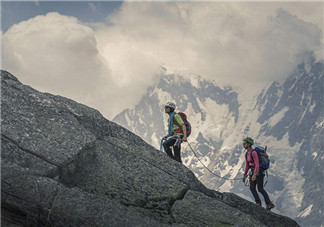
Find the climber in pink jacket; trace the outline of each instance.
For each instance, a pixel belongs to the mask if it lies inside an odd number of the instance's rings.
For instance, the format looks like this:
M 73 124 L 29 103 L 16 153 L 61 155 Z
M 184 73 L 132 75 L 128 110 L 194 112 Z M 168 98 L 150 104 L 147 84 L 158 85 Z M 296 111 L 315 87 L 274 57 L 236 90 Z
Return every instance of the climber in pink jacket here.
M 257 152 L 251 147 L 254 143 L 253 139 L 249 137 L 246 137 L 243 141 L 243 145 L 247 152 L 245 156 L 245 160 L 246 162 L 243 180 L 244 183 L 249 169 L 251 169 L 253 173 L 253 175 L 248 177 L 250 177 L 250 189 L 255 200 L 256 204 L 262 207 L 262 204 L 259 196 L 256 190 L 256 185 L 258 189 L 258 190 L 263 196 L 265 200 L 267 210 L 270 210 L 276 206 L 271 202 L 269 197 L 266 191 L 264 190 L 263 185 L 264 175 L 264 171 L 259 165 L 259 158 Z

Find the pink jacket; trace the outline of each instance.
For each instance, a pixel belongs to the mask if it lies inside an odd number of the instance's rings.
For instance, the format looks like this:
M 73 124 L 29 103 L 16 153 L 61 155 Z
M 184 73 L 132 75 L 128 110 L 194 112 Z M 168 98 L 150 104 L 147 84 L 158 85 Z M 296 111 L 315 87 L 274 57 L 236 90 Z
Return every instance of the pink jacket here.
M 245 159 L 246 163 L 244 175 L 245 177 L 249 169 L 250 168 L 254 166 L 255 166 L 254 170 L 254 174 L 257 174 L 259 170 L 259 160 L 257 152 L 255 150 L 254 152 L 252 148 L 248 151 L 248 152 Z M 251 155 L 250 153 L 252 150 L 253 152 L 252 153 L 253 160 L 251 159 Z M 253 161 L 254 159 L 254 163 Z

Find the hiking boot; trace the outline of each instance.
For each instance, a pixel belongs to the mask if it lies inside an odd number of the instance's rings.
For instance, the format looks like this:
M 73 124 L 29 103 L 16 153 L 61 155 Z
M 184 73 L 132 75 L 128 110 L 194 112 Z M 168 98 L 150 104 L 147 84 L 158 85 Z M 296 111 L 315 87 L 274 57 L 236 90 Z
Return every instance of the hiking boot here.
M 271 209 L 275 207 L 275 205 L 271 202 L 268 204 L 267 205 L 266 209 L 270 211 Z
M 256 205 L 262 207 L 262 206 L 261 202 L 256 202 Z

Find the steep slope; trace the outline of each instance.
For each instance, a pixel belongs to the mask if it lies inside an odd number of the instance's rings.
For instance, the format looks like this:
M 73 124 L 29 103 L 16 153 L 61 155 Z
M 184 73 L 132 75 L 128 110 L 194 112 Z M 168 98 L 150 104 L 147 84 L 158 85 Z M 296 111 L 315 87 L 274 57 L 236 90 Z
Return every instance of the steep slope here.
M 283 84 L 275 82 L 263 88 L 250 87 L 247 91 L 243 90 L 236 91 L 228 87 L 222 88 L 213 82 L 207 81 L 198 76 L 192 76 L 189 80 L 177 74 L 168 74 L 160 79 L 157 84 L 149 89 L 138 105 L 133 110 L 127 109 L 115 117 L 114 121 L 143 137 L 147 142 L 158 148 L 160 139 L 166 132 L 167 116 L 163 112 L 163 105 L 170 100 L 175 100 L 178 105 L 178 111 L 186 112 L 193 127 L 193 131 L 189 141 L 207 167 L 219 175 L 231 178 L 237 178 L 242 176 L 244 156 L 241 140 L 248 135 L 256 139 L 258 145 L 268 145 L 272 163 L 269 173 L 269 182 L 266 188 L 271 198 L 277 204 L 276 211 L 297 219 L 301 223 L 306 226 L 319 226 L 323 221 L 321 213 L 323 200 L 321 192 L 323 173 L 323 143 L 321 139 L 323 134 L 323 63 L 316 62 L 311 57 L 308 62 L 300 64 Z M 243 186 L 241 181 L 226 181 L 216 177 L 203 168 L 185 144 L 182 154 L 185 163 L 208 188 L 234 192 L 247 199 L 251 200 L 249 189 Z
M 259 208 L 253 204 L 231 193 L 220 193 L 208 189 L 200 183 L 191 171 L 184 166 L 172 160 L 146 143 L 142 139 L 116 124 L 105 119 L 98 111 L 59 96 L 39 92 L 22 84 L 8 72 L 1 71 L 1 149 L 2 153 L 1 166 L 2 170 L 1 189 L 1 222 L 3 226 L 13 225 L 18 226 L 166 226 L 170 225 L 177 226 L 299 226 L 293 220 Z

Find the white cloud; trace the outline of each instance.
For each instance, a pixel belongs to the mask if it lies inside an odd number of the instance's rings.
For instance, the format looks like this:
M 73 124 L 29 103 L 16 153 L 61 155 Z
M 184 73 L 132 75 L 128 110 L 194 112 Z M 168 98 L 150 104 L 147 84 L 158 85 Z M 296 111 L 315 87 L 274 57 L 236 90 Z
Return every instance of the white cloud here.
M 98 109 L 106 116 L 110 118 L 125 108 L 136 104 L 149 86 L 160 73 L 161 65 L 177 69 L 184 69 L 225 84 L 245 86 L 247 81 L 253 86 L 251 82 L 279 80 L 285 78 L 296 65 L 305 51 L 315 51 L 320 58 L 323 48 L 322 33 L 320 29 L 323 25 L 323 12 L 319 9 L 324 3 L 264 3 L 174 2 L 125 2 L 120 10 L 109 16 L 106 24 L 93 25 L 93 29 L 81 23 L 75 18 L 53 13 L 33 18 L 15 25 L 2 35 L 3 49 L 3 68 L 8 70 L 18 77 L 21 81 L 41 90 L 69 97 Z
M 307 13 L 301 13 L 303 8 L 310 9 L 309 4 L 263 3 L 249 3 L 189 2 L 129 3 L 123 5 L 120 11 L 108 19 L 114 26 L 107 27 L 96 33 L 101 47 L 105 49 L 118 48 L 114 53 L 102 52 L 103 56 L 109 61 L 114 55 L 116 68 L 121 67 L 122 63 L 116 57 L 120 51 L 121 59 L 132 58 L 140 59 L 135 55 L 148 56 L 151 60 L 151 64 L 163 64 L 169 67 L 185 69 L 226 84 L 236 84 L 248 80 L 258 81 L 269 80 L 279 80 L 285 78 L 298 63 L 298 58 L 304 51 L 321 51 L 322 31 L 315 25 L 303 21 L 284 10 L 277 10 L 279 6 L 293 11 L 304 17 Z M 317 19 L 322 17 L 321 12 L 317 10 L 317 17 L 305 17 L 313 22 L 319 22 Z M 131 72 L 141 75 L 141 70 Z M 311 8 L 316 9 L 314 3 Z M 317 7 L 322 5 L 317 3 Z
M 50 13 L 44 16 L 39 16 L 12 26 L 7 32 L 3 34 L 2 40 L 3 48 L 2 57 L 3 69 L 8 70 L 16 76 L 24 83 L 29 84 L 35 88 L 44 91 L 68 97 L 97 108 L 103 110 L 102 103 L 109 98 L 109 92 L 106 92 L 111 86 L 109 78 L 110 74 L 110 70 L 105 63 L 104 59 L 100 56 L 96 46 L 96 40 L 93 30 L 79 23 L 76 18 L 63 16 L 57 13 Z

